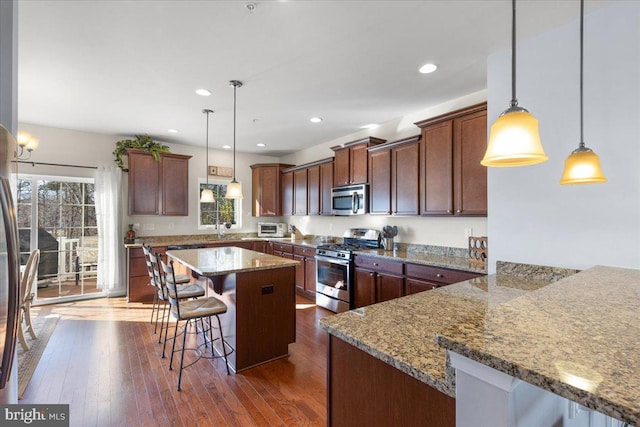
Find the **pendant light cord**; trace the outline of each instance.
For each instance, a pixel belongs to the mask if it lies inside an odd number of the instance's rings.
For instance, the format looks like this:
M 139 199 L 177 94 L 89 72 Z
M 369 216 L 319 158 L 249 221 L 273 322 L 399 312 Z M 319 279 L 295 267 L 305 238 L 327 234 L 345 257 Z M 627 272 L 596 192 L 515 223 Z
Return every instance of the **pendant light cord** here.
M 233 180 L 235 183 L 236 179 L 236 174 L 235 176 L 236 168 L 236 97 L 237 85 L 234 84 L 234 102 L 233 125 Z
M 512 0 L 512 68 L 512 95 L 511 106 L 513 107 L 517 106 L 518 102 L 516 96 L 516 0 Z
M 584 0 L 581 0 L 580 5 L 580 80 L 579 85 L 580 83 L 580 143 L 579 145 L 581 148 L 585 146 L 583 135 L 584 122 L 583 119 L 583 50 L 584 28 Z
M 209 150 L 208 146 L 209 138 L 209 111 L 205 110 L 206 114 L 206 187 L 208 190 L 208 174 L 209 176 L 208 169 L 209 165 L 208 164 L 208 158 Z

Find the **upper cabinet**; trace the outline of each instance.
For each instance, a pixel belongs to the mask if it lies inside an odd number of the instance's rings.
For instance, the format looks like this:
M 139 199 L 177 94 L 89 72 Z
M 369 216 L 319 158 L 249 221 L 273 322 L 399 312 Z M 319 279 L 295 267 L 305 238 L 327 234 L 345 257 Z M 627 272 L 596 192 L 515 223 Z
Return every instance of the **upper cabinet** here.
M 278 216 L 282 215 L 281 202 L 281 170 L 293 166 L 288 164 L 272 163 L 274 164 L 257 164 L 251 165 L 252 173 L 252 216 L 256 217 L 267 216 Z
M 486 149 L 487 141 L 487 129 L 486 102 L 465 109 L 415 123 L 422 129 L 422 140 L 420 144 L 420 198 L 420 214 L 427 215 L 487 216 L 487 170 L 480 163 Z
M 419 145 L 420 135 L 390 143 L 382 144 L 368 149 L 369 168 L 370 214 L 419 215 Z
M 161 153 L 160 161 L 156 161 L 150 153 L 138 150 L 128 149 L 128 207 L 129 215 L 151 215 L 188 216 L 188 162 L 191 156 L 168 153 Z
M 333 185 L 333 158 L 329 158 L 298 166 L 292 167 L 283 171 L 282 176 L 282 197 L 283 215 L 332 215 L 331 202 L 331 192 Z
M 333 186 L 339 186 L 366 183 L 368 179 L 368 165 L 367 148 L 379 144 L 383 143 L 387 140 L 371 137 L 366 138 L 350 142 L 340 146 L 335 146 L 330 148 L 335 151 L 334 177 Z

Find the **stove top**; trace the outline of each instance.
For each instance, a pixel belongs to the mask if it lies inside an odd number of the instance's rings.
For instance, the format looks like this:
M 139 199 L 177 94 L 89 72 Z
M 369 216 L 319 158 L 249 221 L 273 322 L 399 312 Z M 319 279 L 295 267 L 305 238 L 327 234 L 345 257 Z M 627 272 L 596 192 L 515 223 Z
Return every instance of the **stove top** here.
M 364 229 L 349 229 L 344 234 L 344 243 L 337 243 L 317 246 L 316 254 L 328 257 L 340 258 L 350 260 L 353 256 L 353 251 L 376 248 L 380 247 L 380 233 L 378 230 Z

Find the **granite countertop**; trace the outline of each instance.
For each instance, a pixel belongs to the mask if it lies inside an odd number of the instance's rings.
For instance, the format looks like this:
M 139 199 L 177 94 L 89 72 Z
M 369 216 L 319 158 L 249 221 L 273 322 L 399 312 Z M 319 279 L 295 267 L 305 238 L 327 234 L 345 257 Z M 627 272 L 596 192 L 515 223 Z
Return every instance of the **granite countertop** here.
M 149 244 L 152 246 L 185 245 L 190 244 L 205 244 L 228 243 L 230 244 L 242 242 L 261 241 L 269 241 L 300 246 L 316 247 L 321 244 L 326 244 L 326 239 L 313 237 L 293 240 L 289 237 L 283 238 L 266 238 L 244 235 L 231 235 L 226 235 L 219 239 L 214 235 L 168 236 L 149 237 L 136 239 L 136 242 L 131 244 L 124 244 L 125 248 L 141 248 L 143 243 Z
M 505 302 L 478 316 L 471 316 L 438 331 L 437 342 L 443 347 L 510 375 L 615 418 L 634 425 L 640 425 L 640 325 L 640 270 L 597 266 L 520 297 Z
M 446 350 L 436 343 L 436 335 L 452 325 L 481 321 L 493 307 L 544 287 L 553 279 L 540 274 L 533 277 L 500 274 L 480 277 L 460 283 L 327 317 L 320 320 L 321 327 L 331 334 L 345 341 L 417 379 L 450 396 L 455 397 L 455 380 L 447 359 Z
M 223 275 L 247 271 L 254 271 L 296 266 L 300 262 L 293 260 L 252 251 L 236 247 L 216 247 L 218 248 L 172 250 L 167 252 L 167 256 L 172 258 L 199 274 L 206 276 L 212 276 Z
M 427 265 L 430 266 L 447 268 L 483 274 L 486 274 L 486 270 L 475 265 L 469 262 L 468 257 L 450 254 L 437 254 L 426 252 L 415 252 L 403 250 L 386 251 L 381 249 L 371 249 L 367 250 L 357 251 L 356 254 L 365 256 L 376 257 L 403 262 L 408 262 Z

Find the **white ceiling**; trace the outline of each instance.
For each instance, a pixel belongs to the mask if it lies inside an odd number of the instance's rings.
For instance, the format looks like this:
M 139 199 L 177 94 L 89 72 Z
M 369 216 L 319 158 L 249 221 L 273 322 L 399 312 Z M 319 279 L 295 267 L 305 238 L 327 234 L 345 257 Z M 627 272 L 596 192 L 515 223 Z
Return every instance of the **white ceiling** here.
M 245 7 L 246 1 L 41 1 L 19 1 L 19 122 L 119 135 L 147 133 L 157 140 L 205 146 L 205 118 L 202 108 L 216 110 L 211 118 L 210 145 L 213 149 L 233 142 L 233 90 L 227 83 L 234 78 L 245 83 L 237 92 L 237 150 L 278 156 L 358 131 L 361 125 L 384 122 L 486 88 L 486 58 L 490 53 L 510 48 L 511 6 L 510 0 L 418 1 L 257 1 L 253 14 Z M 579 1 L 523 0 L 518 2 L 518 39 L 522 39 L 579 17 Z M 420 75 L 416 69 L 428 61 L 440 65 L 436 74 Z M 193 93 L 200 87 L 213 91 L 207 99 Z M 607 1 L 589 1 L 587 12 Z M 313 115 L 325 119 L 320 125 L 308 122 Z M 179 134 L 167 133 L 168 128 L 179 129 Z M 267 144 L 266 148 L 255 147 L 258 142 Z

